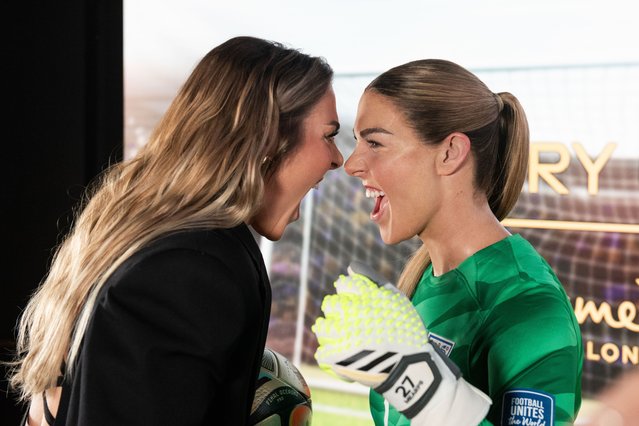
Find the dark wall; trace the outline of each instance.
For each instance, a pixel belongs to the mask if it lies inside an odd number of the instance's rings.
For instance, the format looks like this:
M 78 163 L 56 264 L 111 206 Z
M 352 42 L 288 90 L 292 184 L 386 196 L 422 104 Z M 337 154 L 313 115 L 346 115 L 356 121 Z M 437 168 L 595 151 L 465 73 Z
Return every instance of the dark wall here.
M 123 33 L 122 0 L 69 0 L 61 2 L 12 2 L 11 10 L 3 13 L 8 30 L 8 48 L 2 62 L 10 71 L 4 82 L 7 97 L 3 97 L 5 113 L 2 162 L 2 201 L 1 208 L 3 232 L 2 283 L 0 290 L 0 358 L 8 360 L 14 347 L 16 321 L 29 296 L 45 275 L 54 248 L 68 228 L 72 209 L 79 199 L 83 189 L 107 164 L 121 159 L 123 140 Z M 13 402 L 13 395 L 6 396 L 4 379 L 0 384 L 0 425 L 17 424 L 18 411 Z

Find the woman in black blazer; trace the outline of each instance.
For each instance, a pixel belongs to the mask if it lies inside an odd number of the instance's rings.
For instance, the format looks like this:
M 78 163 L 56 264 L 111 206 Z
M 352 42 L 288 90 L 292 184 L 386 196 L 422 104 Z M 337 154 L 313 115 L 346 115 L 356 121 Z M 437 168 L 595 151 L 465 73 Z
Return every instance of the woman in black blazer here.
M 299 217 L 299 204 L 306 193 L 318 184 L 328 170 L 341 166 L 343 159 L 333 140 L 339 128 L 330 66 L 323 60 L 273 42 L 250 37 L 236 37 L 214 48 L 200 61 L 175 98 L 148 141 L 135 157 L 109 168 L 95 185 L 65 240 L 57 250 L 51 269 L 20 319 L 19 352 L 11 382 L 30 403 L 28 425 L 159 425 L 247 424 L 267 332 L 271 299 L 270 286 L 261 254 L 249 228 L 272 241 L 280 238 L 286 226 Z

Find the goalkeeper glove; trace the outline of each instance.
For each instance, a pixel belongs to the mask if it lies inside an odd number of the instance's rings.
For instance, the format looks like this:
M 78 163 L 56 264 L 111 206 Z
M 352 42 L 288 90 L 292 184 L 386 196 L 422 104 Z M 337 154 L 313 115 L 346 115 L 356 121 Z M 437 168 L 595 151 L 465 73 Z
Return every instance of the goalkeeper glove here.
M 428 334 L 419 315 L 408 298 L 389 282 L 381 286 L 376 282 L 382 282 L 364 264 L 352 263 L 349 267 L 349 276 L 342 275 L 334 282 L 338 294 L 326 295 L 322 304 L 323 317 L 318 318 L 312 328 L 318 339 L 319 346 L 314 356 L 322 368 L 345 380 L 358 382 L 372 388 L 415 424 L 426 424 L 467 426 L 476 425 L 485 417 L 491 403 L 490 398 L 463 379 L 457 366 L 438 348 L 428 341 Z

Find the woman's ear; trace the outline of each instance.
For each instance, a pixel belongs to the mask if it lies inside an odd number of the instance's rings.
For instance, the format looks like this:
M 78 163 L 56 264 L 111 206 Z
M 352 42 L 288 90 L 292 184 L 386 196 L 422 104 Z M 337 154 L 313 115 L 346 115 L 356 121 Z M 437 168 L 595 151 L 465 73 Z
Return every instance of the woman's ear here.
M 445 138 L 438 148 L 439 152 L 438 153 L 436 167 L 438 175 L 446 176 L 451 175 L 458 171 L 466 162 L 469 158 L 470 146 L 470 140 L 466 134 L 459 132 L 453 132 Z

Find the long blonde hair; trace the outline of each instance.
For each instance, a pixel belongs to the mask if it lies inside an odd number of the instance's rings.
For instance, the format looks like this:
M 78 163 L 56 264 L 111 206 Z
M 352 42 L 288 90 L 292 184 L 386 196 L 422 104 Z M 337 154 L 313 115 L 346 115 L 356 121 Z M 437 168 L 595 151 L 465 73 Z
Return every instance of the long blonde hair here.
M 474 74 L 453 62 L 435 59 L 410 62 L 391 69 L 379 76 L 368 85 L 366 90 L 374 91 L 390 99 L 404 114 L 409 123 L 426 144 L 438 144 L 454 131 L 466 133 L 471 141 L 471 151 L 476 163 L 474 181 L 476 189 L 485 192 L 491 210 L 499 220 L 504 219 L 514 206 L 519 196 L 525 179 L 529 152 L 529 130 L 524 110 L 515 96 L 507 92 L 495 94 Z M 398 288 L 411 297 L 430 260 L 427 249 L 422 245 L 413 255 L 400 274 Z
M 160 236 L 188 228 L 229 228 L 245 222 L 255 214 L 262 201 L 264 182 L 296 147 L 304 118 L 331 86 L 333 71 L 322 58 L 312 57 L 277 43 L 250 37 L 236 37 L 211 50 L 197 65 L 171 104 L 146 144 L 133 159 L 111 166 L 87 193 L 83 207 L 78 211 L 73 227 L 56 251 L 49 272 L 29 302 L 20 320 L 17 345 L 18 353 L 9 382 L 26 399 L 54 385 L 63 365 L 70 375 L 98 293 L 107 279 L 129 256 Z

